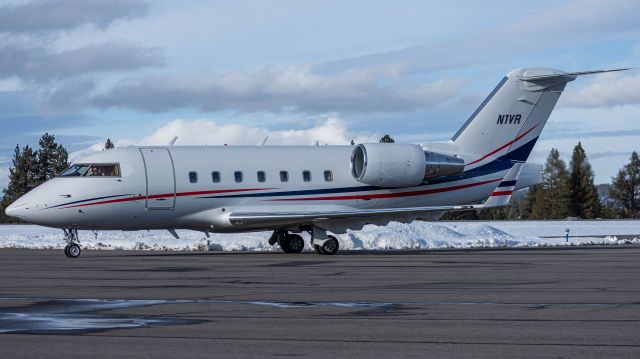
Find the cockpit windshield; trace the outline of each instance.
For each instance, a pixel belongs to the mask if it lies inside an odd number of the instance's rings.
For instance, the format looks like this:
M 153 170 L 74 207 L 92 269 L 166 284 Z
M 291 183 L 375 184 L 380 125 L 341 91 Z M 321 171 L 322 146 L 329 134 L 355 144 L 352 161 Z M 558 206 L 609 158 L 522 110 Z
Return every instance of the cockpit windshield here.
M 120 177 L 120 171 L 119 164 L 74 164 L 62 173 L 59 177 Z

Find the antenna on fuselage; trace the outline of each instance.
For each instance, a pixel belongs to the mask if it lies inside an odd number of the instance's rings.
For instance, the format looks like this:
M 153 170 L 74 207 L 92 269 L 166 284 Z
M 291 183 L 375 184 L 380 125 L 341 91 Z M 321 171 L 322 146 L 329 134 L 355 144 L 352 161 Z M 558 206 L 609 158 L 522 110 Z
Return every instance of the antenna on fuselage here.
M 259 146 L 264 146 L 266 143 L 269 137 L 270 136 L 266 136 L 256 145 Z
M 174 136 L 170 141 L 168 145 L 169 146 L 173 146 L 177 140 L 178 138 L 178 136 Z

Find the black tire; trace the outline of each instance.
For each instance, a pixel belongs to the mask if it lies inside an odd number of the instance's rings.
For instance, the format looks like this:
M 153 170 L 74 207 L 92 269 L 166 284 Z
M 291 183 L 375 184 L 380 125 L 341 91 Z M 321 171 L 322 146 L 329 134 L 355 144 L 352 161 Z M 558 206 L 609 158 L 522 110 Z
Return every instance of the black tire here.
M 303 238 L 299 235 L 295 234 L 289 234 L 280 240 L 280 245 L 283 252 L 288 253 L 299 253 L 303 251 L 304 247 L 304 242 Z
M 68 246 L 67 254 L 68 252 L 68 257 L 72 258 L 76 258 L 80 256 L 81 252 L 80 246 L 77 244 L 74 243 Z
M 327 255 L 334 255 L 338 252 L 339 248 L 339 243 L 336 237 L 329 235 L 328 237 L 329 239 L 325 241 L 321 247 L 320 248 L 322 254 Z
M 65 245 L 64 252 L 64 253 L 66 257 L 70 257 L 68 250 L 69 250 L 69 245 L 67 245 L 66 247 Z

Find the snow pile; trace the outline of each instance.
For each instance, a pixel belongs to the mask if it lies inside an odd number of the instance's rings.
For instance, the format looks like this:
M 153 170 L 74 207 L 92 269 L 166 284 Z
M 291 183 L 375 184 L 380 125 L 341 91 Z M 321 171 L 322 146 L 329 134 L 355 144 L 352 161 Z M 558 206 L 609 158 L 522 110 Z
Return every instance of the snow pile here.
M 337 236 L 342 249 L 412 249 L 445 248 L 510 247 L 600 244 L 640 244 L 640 221 L 507 221 L 429 222 L 416 221 L 408 224 L 393 222 L 386 226 L 367 225 L 361 231 L 351 231 Z M 211 234 L 210 238 L 199 232 L 179 230 L 180 239 L 175 239 L 169 232 L 153 230 L 132 232 L 106 231 L 96 233 L 89 231 L 79 231 L 82 248 L 106 250 L 120 249 L 131 250 L 176 250 L 195 251 L 199 250 L 228 251 L 278 251 L 279 248 L 268 245 L 267 240 L 272 233 L 266 232 L 227 234 Z M 31 225 L 0 225 L 0 248 L 52 248 L 59 249 L 65 246 L 61 230 Z M 570 237 L 567 243 L 564 237 L 566 228 L 570 229 Z M 311 250 L 308 244 L 309 235 L 303 234 L 307 243 L 307 250 Z

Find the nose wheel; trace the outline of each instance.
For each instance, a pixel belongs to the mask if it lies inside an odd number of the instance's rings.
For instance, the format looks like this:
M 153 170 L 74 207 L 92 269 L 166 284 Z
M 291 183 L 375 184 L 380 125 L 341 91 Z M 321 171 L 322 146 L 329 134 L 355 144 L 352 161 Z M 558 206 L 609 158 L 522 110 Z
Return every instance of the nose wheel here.
M 65 236 L 65 240 L 67 243 L 64 250 L 65 256 L 71 258 L 75 258 L 79 257 L 81 253 L 81 249 L 79 244 L 78 234 L 76 229 L 64 229 Z

